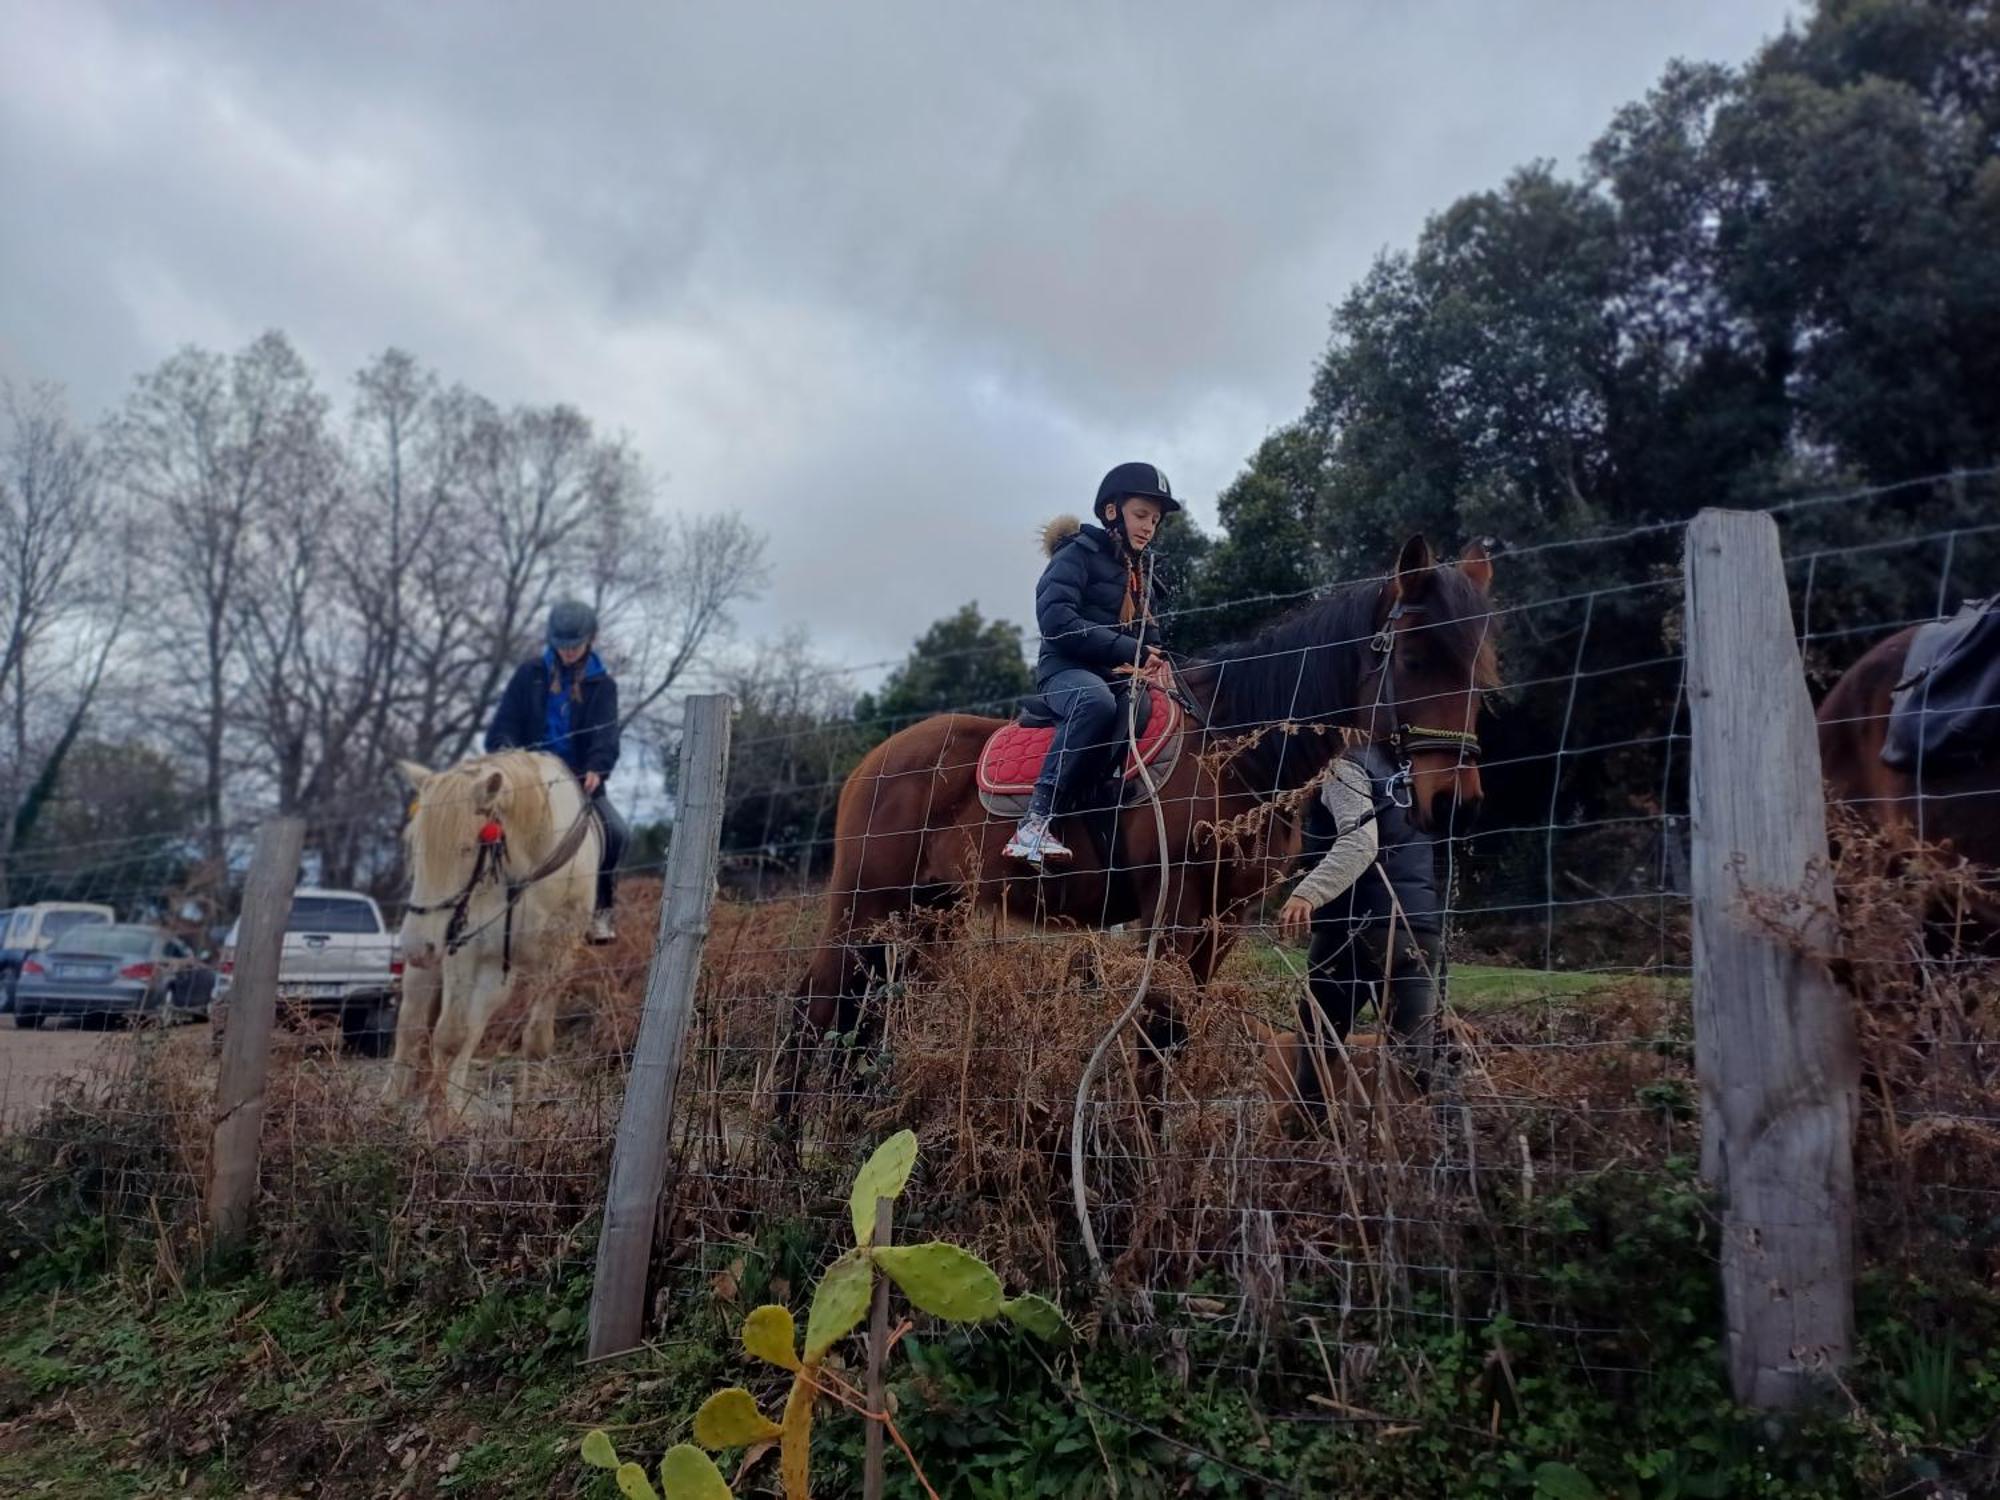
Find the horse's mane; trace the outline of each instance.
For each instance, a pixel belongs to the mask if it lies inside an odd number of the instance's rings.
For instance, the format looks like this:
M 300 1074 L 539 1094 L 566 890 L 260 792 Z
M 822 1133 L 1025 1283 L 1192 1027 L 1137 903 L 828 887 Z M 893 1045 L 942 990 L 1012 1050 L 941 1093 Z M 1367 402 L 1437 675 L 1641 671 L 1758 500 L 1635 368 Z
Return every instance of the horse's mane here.
M 566 777 L 569 773 L 553 757 L 528 751 L 510 750 L 477 757 L 435 773 L 419 792 L 416 813 L 405 832 L 410 865 L 419 888 L 433 890 L 459 885 L 466 877 L 465 850 L 477 842 L 480 829 L 489 818 L 497 818 L 507 827 L 509 836 L 532 848 L 544 846 L 551 835 L 552 812 L 549 792 L 552 768 Z M 498 791 L 489 790 L 492 777 L 500 777 Z
M 1341 587 L 1291 612 L 1252 637 L 1195 653 L 1194 662 L 1214 670 L 1208 717 L 1211 730 L 1240 735 L 1276 723 L 1330 727 L 1362 707 L 1357 692 L 1370 665 L 1370 643 L 1377 630 L 1384 582 L 1366 581 Z M 1485 593 L 1454 565 L 1440 564 L 1431 570 L 1421 599 L 1422 615 L 1406 629 L 1422 631 L 1424 642 L 1464 670 L 1474 687 L 1484 690 L 1498 684 L 1498 666 L 1490 629 L 1491 604 Z M 1336 735 L 1322 733 L 1268 734 L 1238 752 L 1234 762 L 1248 784 L 1259 793 L 1299 783 L 1321 768 L 1341 743 Z

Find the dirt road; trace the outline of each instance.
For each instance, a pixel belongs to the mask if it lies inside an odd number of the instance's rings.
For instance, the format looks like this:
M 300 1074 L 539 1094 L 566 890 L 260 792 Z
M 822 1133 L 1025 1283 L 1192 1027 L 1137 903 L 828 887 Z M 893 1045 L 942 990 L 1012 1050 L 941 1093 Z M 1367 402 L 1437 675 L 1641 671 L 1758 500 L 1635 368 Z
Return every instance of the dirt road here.
M 71 1024 L 31 1031 L 17 1029 L 9 1016 L 0 1018 L 0 1131 L 16 1129 L 37 1113 L 61 1080 L 116 1065 L 130 1052 L 135 1036 L 122 1030 L 90 1031 L 77 1029 Z

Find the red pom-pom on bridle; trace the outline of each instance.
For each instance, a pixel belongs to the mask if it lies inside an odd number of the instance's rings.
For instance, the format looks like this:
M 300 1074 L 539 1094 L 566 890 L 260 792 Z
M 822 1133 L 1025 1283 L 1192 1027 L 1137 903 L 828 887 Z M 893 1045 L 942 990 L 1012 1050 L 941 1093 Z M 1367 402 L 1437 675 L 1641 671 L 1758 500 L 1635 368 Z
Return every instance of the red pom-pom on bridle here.
M 479 834 L 479 842 L 484 845 L 495 845 L 501 842 L 504 837 L 504 830 L 501 824 L 496 820 L 488 820 L 481 828 Z

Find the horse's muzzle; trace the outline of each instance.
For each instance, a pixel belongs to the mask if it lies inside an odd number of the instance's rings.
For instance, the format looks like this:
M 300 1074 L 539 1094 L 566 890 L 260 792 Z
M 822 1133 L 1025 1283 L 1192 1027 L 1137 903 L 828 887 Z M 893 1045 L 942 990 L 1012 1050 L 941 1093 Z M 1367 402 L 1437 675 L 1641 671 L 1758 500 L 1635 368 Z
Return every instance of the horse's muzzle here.
M 1467 837 L 1477 830 L 1483 802 L 1481 797 L 1460 797 L 1454 788 L 1448 786 L 1434 794 L 1428 806 L 1429 832 L 1438 837 Z

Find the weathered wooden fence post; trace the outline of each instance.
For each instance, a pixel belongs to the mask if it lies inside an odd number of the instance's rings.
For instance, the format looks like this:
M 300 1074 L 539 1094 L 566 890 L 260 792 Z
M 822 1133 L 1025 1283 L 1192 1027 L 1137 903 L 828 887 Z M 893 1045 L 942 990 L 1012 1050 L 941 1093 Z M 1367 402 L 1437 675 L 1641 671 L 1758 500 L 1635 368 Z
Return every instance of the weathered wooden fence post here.
M 275 1012 L 281 954 L 303 847 L 304 825 L 299 817 L 276 817 L 261 825 L 248 872 L 239 922 L 213 1119 L 211 1165 L 207 1205 L 211 1247 L 220 1250 L 240 1241 L 247 1228 L 257 1185 L 267 1069 Z
M 1688 528 L 1685 559 L 1685 608 L 1692 737 L 1692 860 L 1695 1055 L 1702 1099 L 1704 1173 L 1725 1195 L 1722 1259 L 1728 1364 L 1736 1397 L 1758 1408 L 1794 1408 L 1826 1389 L 1825 1373 L 1841 1370 L 1852 1348 L 1853 1198 L 1852 1134 L 1857 1110 L 1857 1056 L 1851 1011 L 1818 955 L 1830 952 L 1837 938 L 1815 722 L 1795 641 L 1776 523 L 1766 514 L 1706 510 Z
M 631 1349 L 641 1341 L 645 1287 L 657 1213 L 666 1180 L 673 1102 L 716 885 L 728 755 L 731 699 L 724 693 L 686 698 L 675 823 L 668 855 L 658 937 L 613 1153 L 590 1310 L 588 1356 L 597 1358 Z

